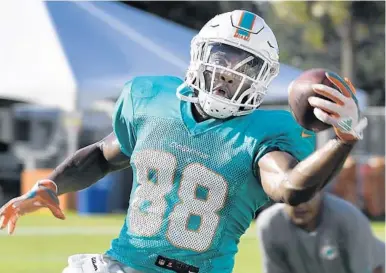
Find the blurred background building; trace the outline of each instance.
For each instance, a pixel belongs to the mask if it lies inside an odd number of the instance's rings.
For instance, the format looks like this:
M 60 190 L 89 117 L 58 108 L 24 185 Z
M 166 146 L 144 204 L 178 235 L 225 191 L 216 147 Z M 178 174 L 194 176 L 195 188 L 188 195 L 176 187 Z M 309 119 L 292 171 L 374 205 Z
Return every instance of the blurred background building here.
M 110 117 L 114 104 L 125 82 L 135 76 L 144 75 L 172 75 L 183 77 L 189 62 L 190 40 L 205 23 L 216 14 L 237 9 L 246 9 L 261 15 L 272 28 L 279 42 L 281 66 L 279 75 L 272 84 L 263 107 L 268 108 L 287 108 L 287 85 L 305 69 L 319 67 L 330 69 L 350 78 L 357 87 L 360 104 L 370 123 L 364 138 L 355 149 L 339 175 L 330 186 L 329 190 L 353 203 L 375 219 L 384 217 L 385 165 L 385 2 L 366 1 L 258 2 L 191 1 L 185 2 L 65 2 L 5 1 L 0 3 L 0 71 L 2 78 L 0 85 L 0 205 L 24 191 L 34 182 L 48 173 L 66 157 L 79 148 L 95 142 L 111 132 Z M 127 170 L 107 177 L 94 186 L 75 195 L 63 197 L 63 204 L 69 208 L 77 209 L 81 212 L 106 212 L 126 210 L 130 189 L 131 171 Z M 318 145 L 322 145 L 333 133 L 328 131 L 319 135 Z M 99 204 L 91 204 L 89 197 L 91 192 L 100 195 Z M 114 188 L 108 185 L 114 179 Z

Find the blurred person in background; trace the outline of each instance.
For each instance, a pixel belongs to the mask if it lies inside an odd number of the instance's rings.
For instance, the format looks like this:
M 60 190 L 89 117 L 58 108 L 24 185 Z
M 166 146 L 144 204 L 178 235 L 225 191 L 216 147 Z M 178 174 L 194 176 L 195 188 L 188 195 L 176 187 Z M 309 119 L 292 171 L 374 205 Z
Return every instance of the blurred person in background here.
M 261 213 L 257 220 L 257 229 L 259 242 L 263 257 L 264 273 L 287 273 L 291 272 L 302 273 L 327 273 L 331 272 L 342 273 L 361 273 L 365 272 L 378 273 L 384 272 L 385 264 L 385 244 L 373 235 L 370 223 L 363 213 L 349 202 L 328 193 L 319 192 L 310 200 L 295 206 L 284 204 L 275 204 Z
M 80 150 L 60 164 L 47 179 L 38 181 L 29 193 L 12 200 L 0 210 L 1 228 L 8 226 L 9 233 L 13 233 L 18 217 L 42 207 L 48 207 L 57 218 L 65 219 L 58 203 L 57 195 L 83 189 L 93 184 L 110 172 L 132 166 L 135 175 L 128 212 L 119 237 L 112 241 L 111 248 L 104 254 L 81 254 L 71 256 L 63 273 L 161 272 L 198 273 L 220 273 L 232 272 L 240 238 L 253 220 L 256 211 L 271 199 L 295 205 L 308 200 L 327 183 L 340 167 L 361 136 L 364 128 L 356 101 L 354 87 L 334 73 L 325 73 L 342 93 L 324 85 L 316 85 L 315 89 L 323 95 L 314 99 L 312 103 L 320 120 L 335 127 L 336 137 L 314 153 L 316 135 L 310 131 L 305 138 L 302 129 L 287 110 L 256 110 L 262 102 L 269 85 L 279 72 L 279 50 L 275 36 L 263 19 L 250 12 L 237 10 L 216 16 L 205 25 L 191 43 L 191 60 L 185 80 L 171 76 L 137 77 L 128 82 L 116 104 L 113 120 L 113 132 L 103 140 Z M 337 104 L 322 98 L 324 94 L 343 103 Z M 329 116 L 325 111 L 339 113 L 340 118 Z M 342 126 L 342 120 L 350 120 L 349 125 Z

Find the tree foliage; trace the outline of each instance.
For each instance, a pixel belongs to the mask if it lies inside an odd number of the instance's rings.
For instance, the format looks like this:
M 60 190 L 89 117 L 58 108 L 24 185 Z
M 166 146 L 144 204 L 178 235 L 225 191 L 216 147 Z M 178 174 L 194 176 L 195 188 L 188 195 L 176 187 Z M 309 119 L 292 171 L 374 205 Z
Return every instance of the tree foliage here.
M 124 3 L 169 19 L 186 26 L 198 30 L 214 15 L 236 9 L 245 9 L 256 13 L 262 16 L 273 30 L 279 42 L 281 62 L 286 63 L 305 69 L 316 67 L 324 67 L 338 72 L 342 72 L 342 56 L 347 56 L 347 50 L 342 49 L 342 42 L 347 32 L 347 21 L 351 20 L 353 31 L 352 58 L 353 76 L 353 82 L 359 87 L 370 93 L 371 97 L 370 104 L 375 105 L 384 105 L 385 92 L 385 2 L 377 1 L 269 1 L 260 2 L 254 1 L 243 2 L 237 1 L 151 1 L 135 2 L 130 1 Z
M 356 85 L 370 93 L 370 105 L 384 105 L 385 89 L 384 91 L 385 82 L 384 78 L 385 72 L 385 35 L 384 31 L 385 23 L 385 2 L 374 2 L 324 1 L 280 2 L 270 2 L 270 7 L 265 7 L 265 13 L 271 15 L 268 21 L 273 22 L 273 28 L 279 39 L 285 37 L 286 42 L 280 44 L 285 47 L 285 51 L 291 51 L 283 55 L 290 58 L 290 63 L 306 68 L 318 66 L 328 68 L 350 76 Z M 288 35 L 292 31 L 282 30 L 282 25 L 292 25 L 299 33 L 292 33 L 292 38 Z M 296 37 L 298 46 L 292 46 L 289 40 Z

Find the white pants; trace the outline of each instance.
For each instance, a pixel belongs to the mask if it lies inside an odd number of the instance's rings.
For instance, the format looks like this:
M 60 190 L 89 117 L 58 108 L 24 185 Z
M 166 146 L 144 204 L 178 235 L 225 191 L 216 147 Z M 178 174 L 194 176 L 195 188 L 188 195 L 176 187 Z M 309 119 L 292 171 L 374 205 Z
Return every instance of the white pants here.
M 61 273 L 144 273 L 139 271 L 132 269 L 117 261 L 110 257 L 100 254 L 79 254 L 68 257 L 68 266 Z

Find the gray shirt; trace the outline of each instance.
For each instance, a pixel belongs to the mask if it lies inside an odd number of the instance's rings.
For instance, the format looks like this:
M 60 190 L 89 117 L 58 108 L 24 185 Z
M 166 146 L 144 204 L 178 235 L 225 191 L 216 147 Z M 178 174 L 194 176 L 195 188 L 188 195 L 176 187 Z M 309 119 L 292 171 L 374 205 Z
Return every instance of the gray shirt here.
M 341 199 L 329 194 L 325 194 L 320 224 L 314 232 L 308 232 L 295 226 L 284 211 L 284 204 L 276 204 L 262 212 L 257 219 L 257 226 L 259 241 L 263 258 L 264 272 L 271 273 L 369 273 L 380 265 L 384 266 L 385 250 L 385 244 L 381 241 L 374 237 L 368 220 L 356 207 Z

